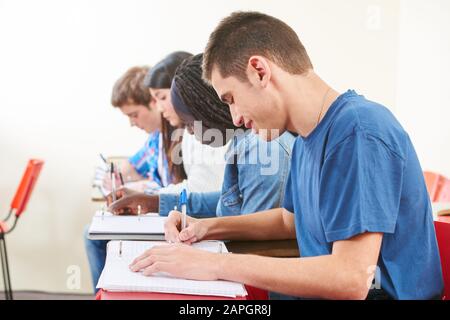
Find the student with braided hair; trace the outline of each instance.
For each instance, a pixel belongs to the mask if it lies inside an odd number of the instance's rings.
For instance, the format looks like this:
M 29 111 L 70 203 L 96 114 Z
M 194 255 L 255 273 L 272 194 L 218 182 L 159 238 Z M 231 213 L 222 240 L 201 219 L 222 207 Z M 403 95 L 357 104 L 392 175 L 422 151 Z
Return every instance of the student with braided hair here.
M 170 99 L 170 88 L 176 69 L 185 60 L 193 55 L 188 53 L 179 51 L 170 54 L 150 69 L 148 69 L 143 82 L 143 88 L 148 96 L 155 99 L 152 105 L 163 117 L 161 133 L 162 137 L 161 142 L 164 152 L 166 163 L 158 162 L 158 167 L 163 165 L 172 177 L 171 184 L 159 189 L 157 196 L 153 189 L 146 189 L 143 193 L 129 188 L 119 188 L 116 192 L 119 205 L 128 199 L 151 199 L 144 202 L 141 207 L 144 212 L 159 212 L 159 204 L 162 203 L 162 214 L 166 214 L 178 204 L 173 199 L 185 188 L 192 192 L 205 192 L 218 193 L 221 188 L 225 164 L 224 157 L 227 147 L 215 148 L 202 144 L 184 130 L 184 124 L 175 112 Z M 86 233 L 86 248 L 91 265 L 91 271 L 93 275 L 93 281 L 95 286 L 104 264 L 106 253 L 106 241 L 94 240 L 89 240 Z M 131 214 L 138 212 L 135 206 L 136 210 L 122 211 L 122 213 Z M 150 124 L 144 122 L 142 126 Z M 107 197 L 111 200 L 111 194 Z
M 191 192 L 188 197 L 187 210 L 188 215 L 207 217 L 240 215 L 262 210 L 272 209 L 281 205 L 289 170 L 291 149 L 295 138 L 290 133 L 286 133 L 277 139 L 270 142 L 264 141 L 247 129 L 234 126 L 230 112 L 226 104 L 221 102 L 214 89 L 203 81 L 201 75 L 202 54 L 184 60 L 178 68 L 172 83 L 170 94 L 171 103 L 177 115 L 183 122 L 187 130 L 203 143 L 218 147 L 225 145 L 231 140 L 226 156 L 226 164 L 223 184 L 221 192 L 213 192 L 201 193 Z M 137 205 L 144 206 L 149 202 L 155 202 L 154 198 L 159 196 L 134 197 L 132 195 L 123 198 L 110 206 L 111 212 L 136 211 Z M 159 211 L 161 215 L 167 215 L 178 202 L 179 194 L 165 195 L 159 201 Z

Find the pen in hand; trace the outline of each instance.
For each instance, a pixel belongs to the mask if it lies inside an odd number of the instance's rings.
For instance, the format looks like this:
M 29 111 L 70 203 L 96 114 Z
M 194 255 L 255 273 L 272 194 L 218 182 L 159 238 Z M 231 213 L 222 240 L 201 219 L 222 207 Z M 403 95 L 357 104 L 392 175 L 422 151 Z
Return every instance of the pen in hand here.
M 114 203 L 116 200 L 116 185 L 115 178 L 114 165 L 111 161 L 111 169 L 110 169 L 112 185 L 112 199 Z
M 100 155 L 99 153 L 100 157 L 105 164 L 108 164 L 107 159 L 103 156 L 104 155 L 100 153 Z
M 119 177 L 121 182 L 121 186 L 124 186 L 125 185 L 122 173 L 119 168 Z
M 186 227 L 186 212 L 187 198 L 186 189 L 183 189 L 180 196 L 181 209 L 182 215 L 182 223 L 181 230 L 184 230 Z

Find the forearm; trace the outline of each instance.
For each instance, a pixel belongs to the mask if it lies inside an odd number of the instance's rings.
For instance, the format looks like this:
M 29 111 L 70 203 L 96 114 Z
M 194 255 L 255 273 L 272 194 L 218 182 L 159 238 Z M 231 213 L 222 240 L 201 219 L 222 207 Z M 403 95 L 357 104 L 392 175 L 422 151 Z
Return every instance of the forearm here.
M 220 192 L 206 192 L 204 193 L 190 193 L 188 198 L 187 215 L 194 217 L 215 217 L 217 204 L 220 198 Z M 171 210 L 173 210 L 175 206 L 178 206 L 179 202 L 179 194 L 169 194 L 165 193 L 159 195 L 159 213 L 163 216 L 167 216 Z M 179 207 L 178 210 L 182 210 Z
M 356 268 L 340 257 L 329 255 L 307 258 L 270 258 L 251 255 L 231 254 L 226 254 L 219 257 L 219 265 L 218 278 L 224 280 L 235 281 L 266 290 L 299 297 L 308 298 L 337 299 L 364 299 L 368 291 L 368 285 L 371 281 L 370 274 L 366 272 L 369 266 Z
M 263 211 L 258 213 L 239 216 L 215 218 L 204 220 L 207 230 L 206 239 L 241 240 L 278 240 L 295 239 L 295 229 L 293 219 L 293 215 L 284 209 L 278 208 L 273 210 Z

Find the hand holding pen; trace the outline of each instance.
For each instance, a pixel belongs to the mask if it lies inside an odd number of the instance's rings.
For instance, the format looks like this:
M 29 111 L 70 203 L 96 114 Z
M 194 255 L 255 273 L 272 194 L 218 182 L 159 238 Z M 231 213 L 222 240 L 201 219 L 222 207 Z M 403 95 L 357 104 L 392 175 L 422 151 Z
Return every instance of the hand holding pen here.
M 114 164 L 115 163 L 111 162 L 110 169 L 110 176 L 112 184 L 112 194 L 113 202 L 117 201 L 116 200 L 116 183 L 115 179 Z
M 180 196 L 180 201 L 182 217 L 181 230 L 181 231 L 185 229 L 186 227 L 186 211 L 187 201 L 187 194 L 186 189 L 183 189 Z

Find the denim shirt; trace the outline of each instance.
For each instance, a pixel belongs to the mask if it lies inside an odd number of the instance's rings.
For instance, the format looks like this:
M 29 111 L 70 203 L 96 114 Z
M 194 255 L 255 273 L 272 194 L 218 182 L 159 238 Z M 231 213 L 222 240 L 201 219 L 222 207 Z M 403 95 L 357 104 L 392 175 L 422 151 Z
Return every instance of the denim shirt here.
M 289 174 L 291 153 L 295 138 L 291 133 L 287 132 L 277 139 L 270 142 L 264 141 L 248 130 L 242 134 L 234 136 L 226 155 L 226 162 L 222 192 L 188 193 L 187 214 L 194 217 L 204 217 L 227 216 L 246 214 L 281 207 L 283 200 L 287 178 Z M 160 194 L 160 215 L 166 216 L 178 204 L 179 194 Z

